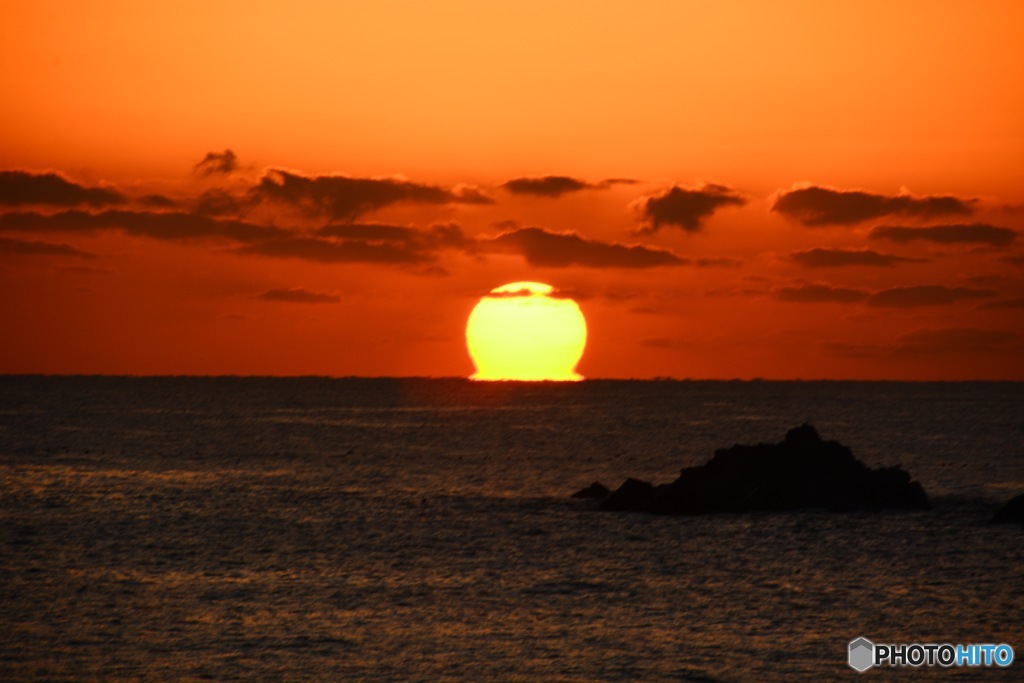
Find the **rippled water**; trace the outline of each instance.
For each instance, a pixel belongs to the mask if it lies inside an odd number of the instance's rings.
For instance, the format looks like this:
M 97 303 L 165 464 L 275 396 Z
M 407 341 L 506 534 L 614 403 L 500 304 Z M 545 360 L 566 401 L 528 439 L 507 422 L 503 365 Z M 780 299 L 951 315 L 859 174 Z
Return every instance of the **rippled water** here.
M 520 385 L 431 380 L 21 378 L 3 377 L 0 391 L 0 679 L 18 679 L 614 680 L 825 680 L 859 676 L 846 666 L 846 643 L 861 634 L 877 642 L 1007 642 L 1019 659 L 1010 670 L 975 669 L 931 674 L 1016 680 L 1024 663 L 1024 528 L 986 523 L 996 505 L 1024 490 L 1024 389 L 1020 384 L 625 382 Z M 671 518 L 601 512 L 566 495 L 596 479 L 615 487 L 628 475 L 663 482 L 735 442 L 775 441 L 805 419 L 873 466 L 902 463 L 932 496 L 936 509 L 925 513 L 788 513 Z M 873 673 L 894 680 L 930 672 L 907 669 Z

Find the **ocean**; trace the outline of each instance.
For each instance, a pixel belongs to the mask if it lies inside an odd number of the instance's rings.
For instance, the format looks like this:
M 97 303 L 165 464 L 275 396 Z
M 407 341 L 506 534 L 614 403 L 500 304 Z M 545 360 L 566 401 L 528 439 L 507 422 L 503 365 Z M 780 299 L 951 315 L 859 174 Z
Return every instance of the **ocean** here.
M 1024 660 L 1024 526 L 989 524 L 994 508 L 1024 490 L 1024 384 L 1002 383 L 587 381 L 576 383 L 480 383 L 457 379 L 4 377 L 0 387 L 0 680 L 732 681 L 947 678 L 1021 681 Z M 596 480 L 614 488 L 630 476 L 661 483 L 734 443 L 774 442 L 807 421 L 826 439 L 842 441 L 869 467 L 900 464 L 922 483 L 934 506 L 929 512 L 791 512 L 674 517 L 604 512 L 570 494 Z M 847 644 L 861 635 L 877 643 L 1008 643 L 1018 655 L 1012 666 L 935 670 L 901 668 L 857 674 L 847 664 Z

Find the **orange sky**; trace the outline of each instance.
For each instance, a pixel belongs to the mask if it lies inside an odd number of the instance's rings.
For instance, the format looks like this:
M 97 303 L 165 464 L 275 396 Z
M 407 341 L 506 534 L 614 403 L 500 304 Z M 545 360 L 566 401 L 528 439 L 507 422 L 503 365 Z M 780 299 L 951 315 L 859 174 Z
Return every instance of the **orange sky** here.
M 0 372 L 467 376 L 473 372 L 462 334 L 476 299 L 497 285 L 524 280 L 549 283 L 576 298 L 589 324 L 588 346 L 578 370 L 587 377 L 954 379 L 1024 379 L 1024 5 L 1018 2 L 864 2 L 840 6 L 817 2 L 475 3 L 247 3 L 36 2 L 0 9 L 0 321 Z

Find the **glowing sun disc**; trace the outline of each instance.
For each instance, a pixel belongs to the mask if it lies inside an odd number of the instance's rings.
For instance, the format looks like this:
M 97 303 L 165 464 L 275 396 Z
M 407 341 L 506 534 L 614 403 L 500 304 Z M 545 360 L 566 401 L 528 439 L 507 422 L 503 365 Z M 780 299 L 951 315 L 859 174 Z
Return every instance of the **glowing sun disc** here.
M 586 321 L 577 303 L 570 298 L 559 297 L 552 286 L 535 282 L 514 282 L 496 288 L 480 299 L 470 315 L 466 327 L 467 348 L 477 370 L 471 380 L 574 381 L 582 379 L 575 369 L 584 352 L 587 334 Z

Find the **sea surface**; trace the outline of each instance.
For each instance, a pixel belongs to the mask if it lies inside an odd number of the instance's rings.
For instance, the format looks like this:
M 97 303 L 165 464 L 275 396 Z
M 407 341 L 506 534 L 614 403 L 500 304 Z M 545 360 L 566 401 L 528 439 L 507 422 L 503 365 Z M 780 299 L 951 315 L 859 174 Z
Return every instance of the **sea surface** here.
M 724 681 L 825 680 L 1024 680 L 1024 527 L 989 524 L 994 508 L 1024 490 L 1024 385 L 1009 383 L 901 383 L 600 381 L 524 384 L 415 379 L 29 377 L 0 376 L 0 680 Z M 935 505 L 929 512 L 795 512 L 674 517 L 602 512 L 568 495 L 596 480 L 614 488 L 629 476 L 665 483 L 734 443 L 774 442 L 805 420 L 870 466 L 900 464 L 922 483 Z M 886 669 L 857 674 L 845 664 L 847 644 L 860 635 L 878 643 L 1008 643 L 1018 655 L 1010 669 Z

